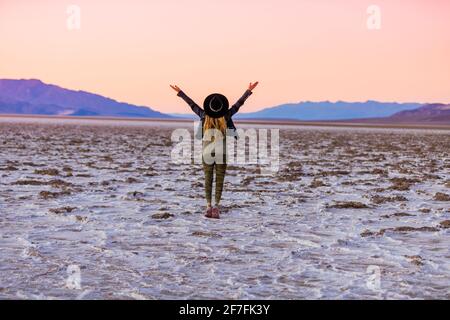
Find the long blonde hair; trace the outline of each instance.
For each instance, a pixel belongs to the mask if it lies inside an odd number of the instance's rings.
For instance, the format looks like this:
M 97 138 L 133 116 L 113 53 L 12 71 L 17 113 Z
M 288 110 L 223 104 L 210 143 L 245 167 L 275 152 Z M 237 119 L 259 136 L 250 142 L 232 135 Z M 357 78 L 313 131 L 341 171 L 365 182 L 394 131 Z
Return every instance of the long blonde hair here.
M 203 128 L 205 133 L 208 129 L 216 129 L 222 132 L 222 134 L 225 134 L 226 132 L 227 127 L 225 117 L 215 118 L 214 118 L 207 115 L 206 114 Z

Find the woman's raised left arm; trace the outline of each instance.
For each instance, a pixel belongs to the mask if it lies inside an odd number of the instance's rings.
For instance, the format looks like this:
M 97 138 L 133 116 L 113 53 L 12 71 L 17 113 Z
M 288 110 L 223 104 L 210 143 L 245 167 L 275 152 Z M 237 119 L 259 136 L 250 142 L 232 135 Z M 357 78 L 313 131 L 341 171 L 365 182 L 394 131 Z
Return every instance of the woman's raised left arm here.
M 232 116 L 238 112 L 240 108 L 245 102 L 250 95 L 252 94 L 252 90 L 255 89 L 259 82 L 257 81 L 258 82 L 250 83 L 248 88 L 240 99 L 230 108 L 229 115 Z

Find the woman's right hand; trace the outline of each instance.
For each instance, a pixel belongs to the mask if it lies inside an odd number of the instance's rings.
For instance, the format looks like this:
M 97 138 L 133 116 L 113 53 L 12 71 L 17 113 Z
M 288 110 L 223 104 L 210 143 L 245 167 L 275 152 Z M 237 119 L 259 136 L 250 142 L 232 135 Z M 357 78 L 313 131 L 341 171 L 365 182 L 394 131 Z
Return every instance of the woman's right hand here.
M 170 85 L 170 87 L 178 93 L 182 90 L 176 85 Z
M 257 81 L 258 82 L 250 83 L 248 89 L 250 91 L 251 91 L 255 89 L 259 82 Z

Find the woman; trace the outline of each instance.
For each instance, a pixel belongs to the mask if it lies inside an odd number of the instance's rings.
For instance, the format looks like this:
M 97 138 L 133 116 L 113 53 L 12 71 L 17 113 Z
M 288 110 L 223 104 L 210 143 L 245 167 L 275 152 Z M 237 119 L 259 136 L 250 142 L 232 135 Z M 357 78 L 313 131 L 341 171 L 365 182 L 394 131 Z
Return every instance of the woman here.
M 169 86 L 176 91 L 178 96 L 182 98 L 201 119 L 200 135 L 203 139 L 203 155 L 202 159 L 205 176 L 205 192 L 207 204 L 205 217 L 220 219 L 219 203 L 221 199 L 226 168 L 226 147 L 225 136 L 230 132 L 235 133 L 236 128 L 232 120 L 232 116 L 237 113 L 248 97 L 252 94 L 252 90 L 258 85 L 258 81 L 254 83 L 250 83 L 248 88 L 240 99 L 229 109 L 229 104 L 226 97 L 217 93 L 209 95 L 205 100 L 202 109 L 191 99 L 176 85 Z M 214 170 L 216 174 L 215 205 L 216 206 L 212 207 L 212 189 Z M 223 153 L 216 155 L 215 153 L 218 143 L 223 146 Z M 215 159 L 211 163 L 210 159 Z

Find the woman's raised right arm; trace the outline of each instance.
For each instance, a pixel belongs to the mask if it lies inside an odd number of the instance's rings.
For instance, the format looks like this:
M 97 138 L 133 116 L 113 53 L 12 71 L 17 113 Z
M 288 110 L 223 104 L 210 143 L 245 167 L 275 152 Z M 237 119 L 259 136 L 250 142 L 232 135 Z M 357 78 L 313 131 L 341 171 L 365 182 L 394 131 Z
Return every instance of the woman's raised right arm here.
M 201 118 L 205 117 L 204 116 L 204 110 L 198 106 L 195 102 L 184 93 L 178 86 L 174 85 L 170 85 L 171 88 L 177 92 L 177 96 L 181 97 L 191 108 L 193 112 L 199 116 Z

